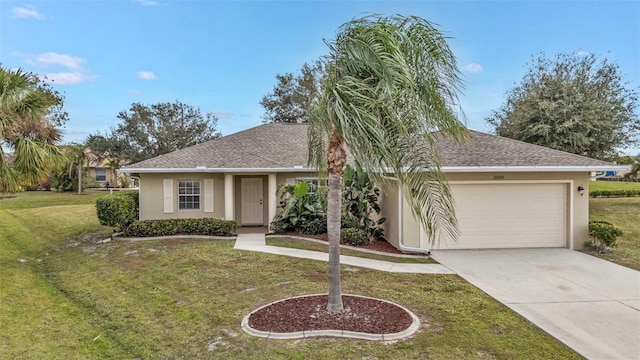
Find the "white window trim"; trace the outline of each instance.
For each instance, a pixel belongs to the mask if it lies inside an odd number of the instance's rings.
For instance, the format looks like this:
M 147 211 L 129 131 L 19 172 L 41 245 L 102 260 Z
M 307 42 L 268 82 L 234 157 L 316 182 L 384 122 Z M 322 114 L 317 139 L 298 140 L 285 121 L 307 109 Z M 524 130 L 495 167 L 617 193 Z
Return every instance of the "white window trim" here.
M 201 180 L 187 179 L 183 179 L 181 180 L 177 180 L 177 201 L 178 211 L 199 211 L 202 209 L 203 193 L 202 182 Z M 197 195 L 199 199 L 198 204 L 198 208 L 186 209 L 188 208 L 181 208 L 180 198 L 188 196 L 196 196 L 196 194 L 180 194 L 180 182 L 198 182 L 199 193 Z

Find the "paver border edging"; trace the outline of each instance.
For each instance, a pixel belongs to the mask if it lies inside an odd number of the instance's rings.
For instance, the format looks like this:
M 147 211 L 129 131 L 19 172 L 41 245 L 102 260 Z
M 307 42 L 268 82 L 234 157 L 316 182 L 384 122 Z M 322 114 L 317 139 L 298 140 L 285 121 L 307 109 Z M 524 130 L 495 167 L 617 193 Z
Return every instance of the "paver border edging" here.
M 322 294 L 313 294 L 297 296 L 279 300 L 260 307 L 256 309 L 244 317 L 241 323 L 242 330 L 253 336 L 271 339 L 279 339 L 283 340 L 290 339 L 296 339 L 316 337 L 330 337 L 347 338 L 374 341 L 392 342 L 408 338 L 416 333 L 420 327 L 420 320 L 412 311 L 400 305 L 393 302 L 381 299 L 359 295 L 347 294 L 343 294 L 343 296 L 357 297 L 362 298 L 371 299 L 384 302 L 396 306 L 409 314 L 412 319 L 412 324 L 406 329 L 400 332 L 384 334 L 374 334 L 341 330 L 315 330 L 284 333 L 263 331 L 252 328 L 249 324 L 249 319 L 252 314 L 262 309 L 272 305 L 286 300 L 307 297 L 328 295 L 324 293 Z

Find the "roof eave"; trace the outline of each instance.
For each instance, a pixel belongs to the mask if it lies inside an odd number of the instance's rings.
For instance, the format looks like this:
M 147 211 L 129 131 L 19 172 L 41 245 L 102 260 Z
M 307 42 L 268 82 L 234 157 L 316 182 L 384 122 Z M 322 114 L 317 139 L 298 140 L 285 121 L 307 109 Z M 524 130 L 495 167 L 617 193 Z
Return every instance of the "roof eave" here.
M 283 168 L 217 168 L 198 167 L 194 168 L 121 168 L 117 170 L 120 173 L 246 173 L 269 172 L 315 172 L 316 170 L 312 168 L 303 167 Z
M 470 166 L 444 166 L 441 168 L 443 172 L 448 173 L 473 172 L 583 172 L 606 171 L 628 171 L 630 167 L 619 165 L 600 165 L 596 166 L 485 166 L 487 167 L 479 166 L 474 167 Z

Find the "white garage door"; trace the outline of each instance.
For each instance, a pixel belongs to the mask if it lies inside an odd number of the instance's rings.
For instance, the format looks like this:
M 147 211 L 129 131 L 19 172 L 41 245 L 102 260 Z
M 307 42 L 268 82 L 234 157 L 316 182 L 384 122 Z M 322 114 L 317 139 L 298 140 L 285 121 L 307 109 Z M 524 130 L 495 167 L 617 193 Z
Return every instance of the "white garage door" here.
M 431 247 L 437 249 L 517 248 L 522 247 L 566 247 L 566 230 L 567 210 L 566 185 L 561 183 L 541 184 L 517 184 L 456 184 L 451 186 L 455 202 L 456 215 L 458 219 L 461 236 L 455 243 L 448 239 L 442 239 Z

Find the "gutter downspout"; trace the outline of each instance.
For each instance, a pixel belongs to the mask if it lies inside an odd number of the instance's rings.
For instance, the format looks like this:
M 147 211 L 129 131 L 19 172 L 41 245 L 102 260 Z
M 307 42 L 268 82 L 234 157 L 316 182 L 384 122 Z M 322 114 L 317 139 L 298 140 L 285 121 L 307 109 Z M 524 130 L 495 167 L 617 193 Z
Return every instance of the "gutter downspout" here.
M 403 219 L 403 197 L 400 180 L 396 178 L 392 177 L 385 176 L 387 179 L 398 181 L 398 246 L 401 251 L 407 252 L 411 252 L 423 254 L 430 255 L 431 253 L 429 249 L 418 248 L 406 246 L 403 243 L 403 225 L 402 227 Z

